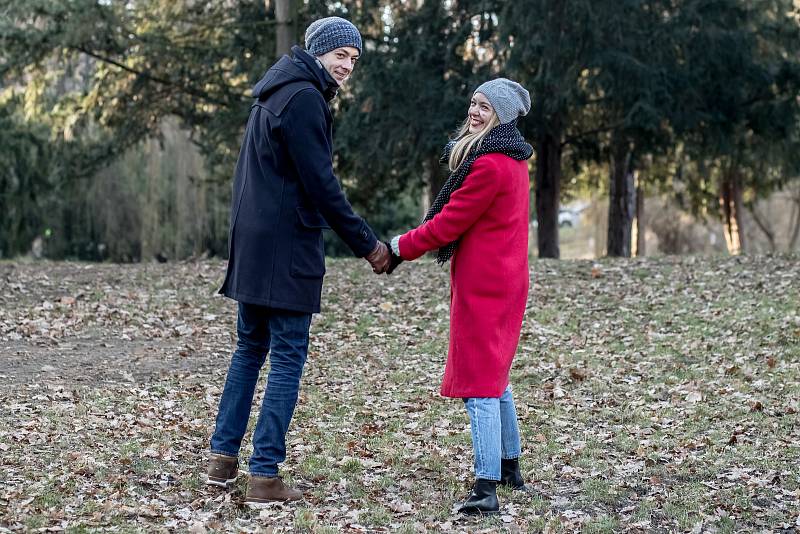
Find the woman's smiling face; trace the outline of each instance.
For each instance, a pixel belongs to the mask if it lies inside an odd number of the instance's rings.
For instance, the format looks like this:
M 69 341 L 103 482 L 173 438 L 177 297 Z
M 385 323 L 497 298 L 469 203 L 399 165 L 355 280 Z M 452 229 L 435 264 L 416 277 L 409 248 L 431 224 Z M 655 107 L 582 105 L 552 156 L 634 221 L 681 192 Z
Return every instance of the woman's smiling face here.
M 487 98 L 480 92 L 474 94 L 471 100 L 468 112 L 469 122 L 469 133 L 476 133 L 482 130 L 489 123 L 494 111 Z

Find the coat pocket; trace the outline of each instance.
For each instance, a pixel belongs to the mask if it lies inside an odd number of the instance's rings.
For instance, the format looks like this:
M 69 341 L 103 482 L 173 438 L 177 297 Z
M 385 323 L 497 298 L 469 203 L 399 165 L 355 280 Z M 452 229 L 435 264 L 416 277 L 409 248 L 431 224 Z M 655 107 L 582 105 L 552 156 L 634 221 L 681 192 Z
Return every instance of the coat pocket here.
M 298 223 L 303 227 L 309 229 L 330 229 L 330 227 L 322 216 L 318 211 L 302 207 L 298 207 L 296 208 Z
M 322 230 L 330 228 L 324 219 L 318 212 L 298 207 L 292 245 L 291 270 L 291 275 L 300 278 L 322 278 L 325 272 L 324 244 Z

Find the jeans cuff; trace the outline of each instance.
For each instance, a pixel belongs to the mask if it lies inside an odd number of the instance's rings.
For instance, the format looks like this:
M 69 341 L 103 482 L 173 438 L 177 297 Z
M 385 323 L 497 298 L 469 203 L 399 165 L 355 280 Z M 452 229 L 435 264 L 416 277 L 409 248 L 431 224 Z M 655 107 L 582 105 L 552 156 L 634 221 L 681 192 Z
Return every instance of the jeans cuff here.
M 508 457 L 504 456 L 501 457 L 502 460 L 517 460 L 520 458 L 520 454 L 515 454 L 517 455 L 509 455 Z
M 229 452 L 216 449 L 211 449 L 210 452 L 216 454 L 224 456 L 232 457 L 236 458 L 238 457 L 238 453 Z
M 495 481 L 499 482 L 501 479 L 500 474 L 486 474 L 476 473 L 476 478 Z

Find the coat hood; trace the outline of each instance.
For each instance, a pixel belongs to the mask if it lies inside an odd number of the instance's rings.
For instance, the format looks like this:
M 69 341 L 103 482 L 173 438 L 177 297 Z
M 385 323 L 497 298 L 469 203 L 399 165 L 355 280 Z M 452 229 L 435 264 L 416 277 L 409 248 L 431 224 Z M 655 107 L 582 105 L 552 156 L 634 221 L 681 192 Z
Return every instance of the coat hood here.
M 260 81 L 253 87 L 252 96 L 260 100 L 264 100 L 283 86 L 299 81 L 308 81 L 320 90 L 326 101 L 330 101 L 336 94 L 339 88 L 338 84 L 332 77 L 318 62 L 316 58 L 298 46 L 292 46 L 293 57 L 285 55 L 271 67 L 267 71 Z

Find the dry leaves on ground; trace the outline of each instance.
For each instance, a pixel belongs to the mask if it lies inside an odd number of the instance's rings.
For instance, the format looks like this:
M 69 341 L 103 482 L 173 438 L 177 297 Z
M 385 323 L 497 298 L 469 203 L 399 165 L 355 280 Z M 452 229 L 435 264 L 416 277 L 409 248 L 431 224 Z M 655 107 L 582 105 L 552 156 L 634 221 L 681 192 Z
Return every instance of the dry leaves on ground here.
M 235 305 L 215 293 L 224 271 L 224 262 L 130 265 L 0 262 L 0 400 L 5 408 L 0 429 L 0 531 L 35 530 L 313 532 L 747 531 L 800 529 L 800 431 L 797 424 L 800 390 L 800 262 L 796 257 L 691 258 L 532 262 L 532 289 L 512 377 L 523 437 L 523 471 L 535 494 L 500 493 L 502 511 L 497 518 L 469 519 L 453 513 L 472 479 L 468 420 L 460 402 L 437 396 L 447 345 L 449 274 L 430 261 L 403 264 L 392 277 L 375 277 L 364 261 L 330 260 L 321 313 L 314 319 L 310 352 L 284 470 L 287 480 L 305 490 L 305 502 L 255 511 L 242 506 L 245 476 L 228 492 L 204 485 L 205 455 L 235 333 Z M 250 446 L 246 439 L 241 455 L 245 469 Z

